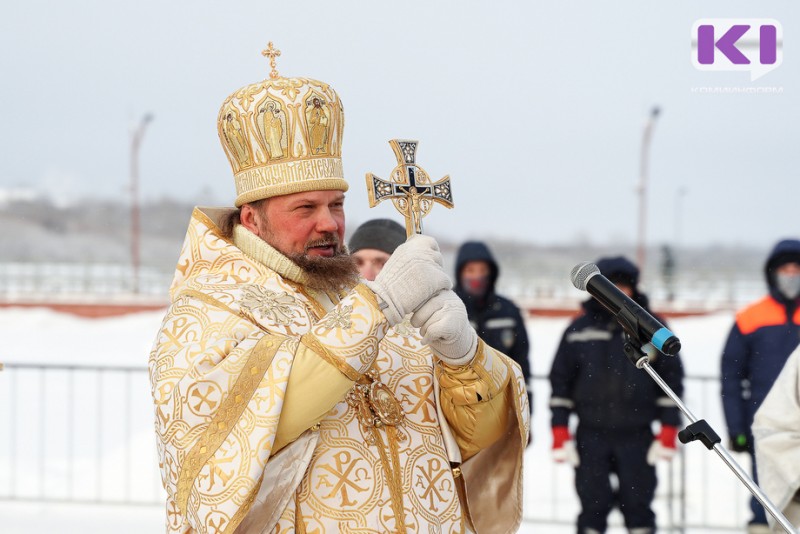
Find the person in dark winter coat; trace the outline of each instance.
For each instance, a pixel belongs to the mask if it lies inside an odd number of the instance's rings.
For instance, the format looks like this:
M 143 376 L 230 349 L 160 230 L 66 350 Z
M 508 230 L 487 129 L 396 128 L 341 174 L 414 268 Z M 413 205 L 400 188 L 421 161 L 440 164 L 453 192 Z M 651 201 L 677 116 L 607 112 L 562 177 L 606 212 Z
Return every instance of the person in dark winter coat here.
M 654 464 L 659 459 L 671 459 L 676 450 L 676 438 L 681 419 L 676 405 L 645 372 L 636 368 L 623 353 L 624 333 L 611 314 L 593 298 L 583 303 L 583 313 L 571 323 L 564 333 L 550 371 L 553 444 L 553 458 L 559 462 L 567 461 L 575 467 L 575 482 L 582 509 L 577 521 L 578 533 L 603 533 L 606 528 L 608 515 L 614 505 L 618 505 L 630 533 L 649 533 L 655 530 L 655 515 L 651 508 L 657 482 Z M 596 263 L 601 273 L 644 308 L 648 310 L 648 298 L 637 290 L 639 269 L 624 257 L 602 258 Z M 683 370 L 680 358 L 659 355 L 649 360 L 652 366 L 678 396 L 682 395 Z M 578 422 L 574 441 L 569 429 L 570 414 L 577 415 Z M 652 423 L 660 420 L 660 432 L 654 440 Z M 611 472 L 617 475 L 618 489 L 612 489 L 610 478 Z
M 456 292 L 465 304 L 470 322 L 481 338 L 490 346 L 501 351 L 519 364 L 527 385 L 529 405 L 532 409 L 532 396 L 530 388 L 529 342 L 523 319 L 519 309 L 514 303 L 494 292 L 499 273 L 499 267 L 487 245 L 482 242 L 471 241 L 463 243 L 457 252 L 456 267 Z
M 800 343 L 800 254 L 800 240 L 789 239 L 778 242 L 769 255 L 764 268 L 769 294 L 738 312 L 722 354 L 721 365 L 723 406 L 730 440 L 729 447 L 736 452 L 748 452 L 751 458 L 753 467 L 753 477 L 757 482 L 757 474 L 751 428 L 755 413 L 767 395 L 789 356 Z M 767 522 L 765 510 L 756 499 L 751 498 L 753 517 L 748 528 L 752 532 L 766 532 Z

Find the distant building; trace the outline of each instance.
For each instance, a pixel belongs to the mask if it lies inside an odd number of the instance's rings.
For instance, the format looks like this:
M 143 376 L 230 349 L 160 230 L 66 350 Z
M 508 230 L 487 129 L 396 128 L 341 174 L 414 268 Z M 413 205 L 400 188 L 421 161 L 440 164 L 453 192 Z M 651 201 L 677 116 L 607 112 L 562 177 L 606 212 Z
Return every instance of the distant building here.
M 14 202 L 24 201 L 31 202 L 39 199 L 43 196 L 41 192 L 29 187 L 13 187 L 9 188 L 0 188 L 0 209 L 7 206 Z

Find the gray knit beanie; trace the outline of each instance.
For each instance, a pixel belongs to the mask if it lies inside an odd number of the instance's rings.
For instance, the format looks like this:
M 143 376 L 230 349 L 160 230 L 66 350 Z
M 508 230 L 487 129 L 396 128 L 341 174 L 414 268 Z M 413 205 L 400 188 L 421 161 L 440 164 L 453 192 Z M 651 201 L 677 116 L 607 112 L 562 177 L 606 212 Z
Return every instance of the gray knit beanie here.
M 349 242 L 349 247 L 351 254 L 362 249 L 377 249 L 392 254 L 397 247 L 406 241 L 406 233 L 405 228 L 393 220 L 385 219 L 374 219 L 364 223 L 356 229 Z

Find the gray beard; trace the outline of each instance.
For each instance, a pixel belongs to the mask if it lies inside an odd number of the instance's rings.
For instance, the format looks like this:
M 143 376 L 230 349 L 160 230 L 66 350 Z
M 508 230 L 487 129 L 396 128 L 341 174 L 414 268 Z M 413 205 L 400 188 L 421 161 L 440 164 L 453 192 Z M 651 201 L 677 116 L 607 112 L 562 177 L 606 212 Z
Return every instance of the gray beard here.
M 306 276 L 306 285 L 313 289 L 324 291 L 337 291 L 343 288 L 349 288 L 354 286 L 358 283 L 359 273 L 355 261 L 348 253 L 346 249 L 337 247 L 336 255 L 329 257 L 312 257 L 305 254 L 296 254 L 288 257 L 303 270 Z
M 320 238 L 307 242 L 304 253 L 292 254 L 283 253 L 304 271 L 307 287 L 315 290 L 336 292 L 341 289 L 354 287 L 359 281 L 359 271 L 354 258 L 350 255 L 346 245 L 340 242 L 338 236 L 332 233 L 327 233 Z M 311 256 L 307 254 L 310 247 L 331 243 L 335 248 L 335 254 L 331 257 Z M 258 233 L 259 237 L 269 244 L 273 241 L 271 230 L 268 225 L 264 234 Z

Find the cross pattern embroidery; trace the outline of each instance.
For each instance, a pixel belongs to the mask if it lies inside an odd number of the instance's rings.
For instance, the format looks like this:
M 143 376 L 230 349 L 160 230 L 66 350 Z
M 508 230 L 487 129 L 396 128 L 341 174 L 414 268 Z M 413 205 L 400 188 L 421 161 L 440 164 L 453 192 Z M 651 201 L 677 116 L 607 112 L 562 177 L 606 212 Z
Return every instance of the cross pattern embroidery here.
M 421 498 L 424 499 L 429 499 L 430 510 L 434 512 L 439 512 L 437 505 L 445 500 L 443 496 L 440 492 L 440 489 L 444 490 L 443 480 L 439 488 L 437 488 L 437 483 L 448 470 L 442 469 L 441 462 L 438 458 L 431 458 L 427 460 L 428 466 L 427 470 L 422 466 L 417 466 L 421 474 L 418 474 L 416 486 L 425 488 Z
M 422 376 L 413 380 L 414 387 L 413 388 L 406 384 L 402 384 L 400 387 L 409 393 L 403 395 L 402 403 L 413 406 L 409 409 L 409 413 L 416 414 L 421 411 L 422 422 L 436 422 L 435 413 L 436 415 L 436 408 L 435 403 L 432 397 L 433 390 L 431 377 L 427 376 Z M 414 397 L 414 402 L 410 399 L 408 394 Z
M 333 475 L 336 479 L 332 489 L 326 498 L 333 497 L 337 492 L 341 492 L 341 506 L 355 506 L 357 502 L 349 499 L 348 488 L 360 493 L 365 491 L 369 488 L 358 486 L 350 476 L 360 459 L 351 460 L 350 452 L 342 451 L 334 455 L 334 459 L 335 467 L 328 464 L 322 464 L 321 468 Z M 327 480 L 327 476 L 321 475 L 317 488 L 324 483 L 327 487 L 331 485 Z

